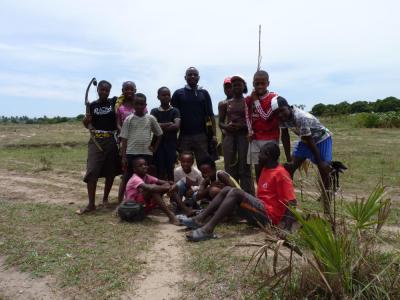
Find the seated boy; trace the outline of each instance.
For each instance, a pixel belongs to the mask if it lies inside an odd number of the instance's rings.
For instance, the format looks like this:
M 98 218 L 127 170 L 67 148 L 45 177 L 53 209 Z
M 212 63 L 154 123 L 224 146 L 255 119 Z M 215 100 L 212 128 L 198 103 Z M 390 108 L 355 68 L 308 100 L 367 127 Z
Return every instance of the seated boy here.
M 226 186 L 240 188 L 240 186 L 232 176 L 228 173 L 222 170 L 216 170 L 216 165 L 214 161 L 211 157 L 207 157 L 197 163 L 200 170 L 204 179 L 200 185 L 199 190 L 197 194 L 197 200 L 203 200 L 210 201 Z
M 188 241 L 202 241 L 216 237 L 213 233 L 216 226 L 227 216 L 237 209 L 239 214 L 250 223 L 255 224 L 260 223 L 264 225 L 269 224 L 278 225 L 281 221 L 284 225 L 284 229 L 290 230 L 294 219 L 293 215 L 287 207 L 296 205 L 295 195 L 292 181 L 288 172 L 278 162 L 280 154 L 279 146 L 274 141 L 263 145 L 259 154 L 259 162 L 262 169 L 258 183 L 257 198 L 247 193 L 236 188 L 226 187 L 217 195 L 206 209 L 196 217 L 181 220 L 181 224 L 193 229 L 191 233 L 187 235 Z M 210 220 L 205 222 L 211 216 Z
M 175 168 L 174 173 L 174 180 L 175 184 L 174 187 L 178 194 L 181 199 L 185 198 L 184 204 L 190 207 L 196 208 L 197 205 L 196 200 L 196 195 L 200 185 L 203 180 L 201 173 L 196 167 L 193 167 L 194 161 L 194 154 L 189 151 L 184 151 L 180 154 L 179 159 L 181 166 Z
M 160 180 L 157 178 L 147 174 L 148 170 L 148 165 L 145 159 L 139 157 L 134 160 L 132 164 L 134 173 L 127 183 L 124 202 L 132 201 L 143 204 L 145 208 L 145 213 L 149 213 L 153 208 L 160 208 L 168 217 L 171 224 L 179 225 L 179 222 L 173 213 L 167 206 L 162 198 L 162 194 L 169 192 L 172 186 L 166 181 Z M 177 198 L 177 205 L 183 210 L 188 209 Z
M 330 131 L 324 126 L 320 122 L 316 117 L 302 110 L 295 107 L 289 106 L 288 102 L 283 97 L 276 97 L 271 103 L 272 110 L 277 113 L 280 123 L 282 134 L 282 142 L 288 162 L 285 166 L 290 172 L 292 176 L 306 159 L 310 159 L 313 163 L 317 165 L 323 182 L 326 189 L 329 188 L 329 174 L 331 170 L 330 163 L 332 159 L 332 140 Z M 295 144 L 292 157 L 290 151 L 290 143 L 289 128 L 300 137 L 299 141 Z

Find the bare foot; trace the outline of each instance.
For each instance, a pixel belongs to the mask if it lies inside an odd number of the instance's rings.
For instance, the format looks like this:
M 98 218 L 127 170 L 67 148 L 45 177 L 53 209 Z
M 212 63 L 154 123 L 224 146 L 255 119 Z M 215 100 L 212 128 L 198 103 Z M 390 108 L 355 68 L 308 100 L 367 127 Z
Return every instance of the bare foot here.
M 86 214 L 92 212 L 96 210 L 96 206 L 87 206 L 87 207 L 79 209 L 76 212 L 76 214 L 81 215 Z

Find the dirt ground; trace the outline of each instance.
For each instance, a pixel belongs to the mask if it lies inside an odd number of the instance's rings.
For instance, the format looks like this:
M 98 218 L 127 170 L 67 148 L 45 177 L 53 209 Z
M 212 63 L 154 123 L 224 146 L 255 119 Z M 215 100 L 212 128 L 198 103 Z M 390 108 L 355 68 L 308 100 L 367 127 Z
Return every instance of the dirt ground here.
M 130 284 L 131 288 L 122 295 L 120 299 L 174 299 L 181 298 L 179 291 L 179 284 L 183 279 L 181 264 L 183 260 L 181 244 L 184 240 L 184 233 L 177 227 L 166 222 L 167 217 L 155 215 L 150 217 L 157 223 L 157 242 L 144 258 L 147 266 L 146 271 L 135 278 Z M 80 181 L 62 174 L 57 174 L 53 172 L 46 172 L 27 174 L 16 172 L 10 172 L 0 169 L 0 199 L 8 201 L 36 202 L 58 204 L 67 204 L 81 206 L 86 204 L 86 194 L 85 185 Z M 0 257 L 0 299 L 69 299 L 69 295 L 63 295 L 61 290 L 57 287 L 56 280 L 49 276 L 42 278 L 33 278 L 27 273 L 20 272 L 15 268 L 7 268 L 4 263 L 6 257 Z M 116 198 L 118 185 L 114 184 L 111 196 Z M 97 199 L 100 199 L 102 192 L 102 185 L 98 187 Z

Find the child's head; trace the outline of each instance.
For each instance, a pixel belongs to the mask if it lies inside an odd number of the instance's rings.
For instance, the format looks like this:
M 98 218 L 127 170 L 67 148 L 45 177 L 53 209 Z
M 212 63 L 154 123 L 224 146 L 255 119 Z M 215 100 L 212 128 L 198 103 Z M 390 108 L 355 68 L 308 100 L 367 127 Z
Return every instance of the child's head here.
M 140 177 L 142 177 L 146 175 L 148 171 L 148 166 L 147 161 L 143 158 L 139 157 L 139 158 L 134 159 L 132 164 L 134 173 L 138 175 Z
M 257 95 L 260 96 L 264 95 L 266 92 L 269 85 L 269 76 L 267 72 L 263 70 L 259 70 L 254 74 L 253 81 L 253 86 Z
M 228 77 L 224 79 L 223 88 L 224 88 L 224 92 L 227 98 L 227 99 L 231 99 L 233 97 L 232 86 L 231 79 L 232 78 Z
M 157 98 L 160 100 L 161 106 L 166 107 L 168 107 L 170 103 L 171 98 L 171 94 L 170 90 L 166 87 L 162 87 L 158 89 L 158 94 Z
M 133 99 L 136 92 L 136 86 L 134 82 L 130 81 L 127 81 L 123 83 L 122 88 L 122 92 L 125 100 L 131 100 Z
M 259 163 L 261 167 L 269 165 L 278 163 L 280 154 L 280 150 L 278 144 L 274 142 L 268 142 L 262 146 L 260 150 L 259 157 Z
M 109 82 L 105 80 L 101 80 L 98 84 L 97 86 L 97 90 L 98 94 L 100 100 L 104 100 L 108 98 L 112 86 Z
M 194 156 L 192 152 L 188 151 L 184 151 L 180 154 L 179 158 L 181 165 L 182 168 L 185 173 L 190 173 L 192 167 L 194 163 Z
M 193 88 L 197 86 L 198 83 L 200 78 L 199 73 L 199 71 L 194 67 L 190 67 L 186 70 L 185 75 L 185 79 L 188 85 Z
M 272 111 L 277 113 L 278 117 L 281 122 L 285 122 L 289 120 L 291 116 L 292 112 L 292 110 L 285 98 L 279 96 L 274 98 L 273 98 L 271 102 L 271 107 Z
M 236 97 L 241 97 L 243 94 L 248 92 L 246 83 L 244 79 L 240 76 L 238 75 L 236 75 L 231 78 L 233 95 Z
M 211 179 L 215 178 L 216 174 L 216 165 L 214 161 L 211 157 L 207 157 L 198 162 L 198 167 L 201 172 L 204 179 Z
M 145 113 L 145 109 L 147 104 L 146 101 L 146 97 L 145 95 L 141 93 L 137 93 L 135 96 L 133 107 L 135 111 L 135 114 L 139 116 L 143 116 Z

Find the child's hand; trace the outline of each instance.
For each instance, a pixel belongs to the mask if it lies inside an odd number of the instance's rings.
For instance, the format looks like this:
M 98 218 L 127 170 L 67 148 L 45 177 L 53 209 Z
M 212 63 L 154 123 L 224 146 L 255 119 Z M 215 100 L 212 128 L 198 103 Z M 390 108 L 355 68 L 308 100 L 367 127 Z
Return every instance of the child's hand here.
M 185 196 L 190 198 L 191 197 L 193 196 L 194 192 L 190 187 L 186 192 Z
M 254 103 L 256 101 L 259 100 L 259 98 L 256 92 L 257 91 L 253 91 L 251 95 L 251 98 Z
M 253 132 L 249 132 L 247 137 L 249 142 L 253 142 L 252 141 L 254 138 L 254 133 Z
M 150 145 L 148 148 L 153 154 L 155 151 L 154 147 Z
M 169 190 L 168 193 L 173 193 L 171 192 L 177 191 L 177 186 L 178 185 L 174 184 L 172 185 L 171 185 Z

